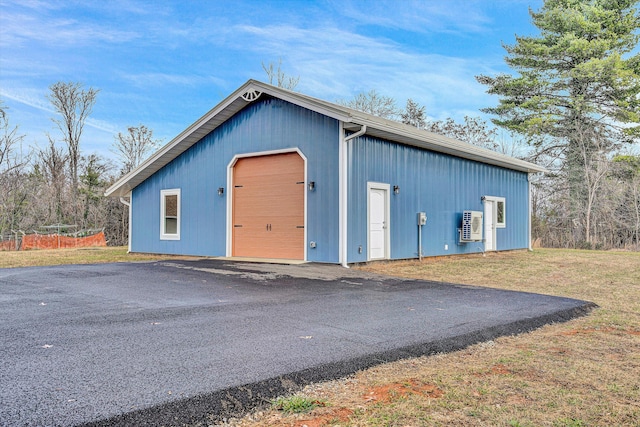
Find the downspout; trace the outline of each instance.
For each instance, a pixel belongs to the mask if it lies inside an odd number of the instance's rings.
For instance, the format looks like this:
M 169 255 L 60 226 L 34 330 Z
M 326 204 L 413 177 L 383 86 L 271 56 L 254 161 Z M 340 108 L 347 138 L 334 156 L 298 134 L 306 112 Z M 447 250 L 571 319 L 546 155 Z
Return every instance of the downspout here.
M 528 230 L 528 238 L 529 242 L 528 249 L 529 251 L 533 251 L 532 242 L 532 197 L 531 178 L 532 174 L 528 172 Z
M 340 175 L 342 175 L 340 205 L 341 205 L 340 220 L 342 225 L 341 230 L 342 231 L 341 238 L 341 265 L 346 268 L 349 268 L 347 261 L 348 249 L 348 171 L 349 160 L 348 157 L 348 142 L 353 139 L 365 134 L 367 129 L 366 125 L 362 125 L 360 130 L 348 136 L 344 136 L 344 131 L 343 124 L 341 121 L 340 126 L 340 133 L 342 141 L 340 155 Z
M 366 125 L 362 125 L 360 130 L 359 131 L 344 138 L 344 141 L 347 142 L 366 133 L 367 127 Z
M 132 196 L 130 192 L 129 195 L 129 199 L 131 200 L 127 201 L 122 195 L 119 199 L 120 202 L 129 208 L 128 211 L 128 253 L 131 253 L 132 228 L 132 219 L 131 198 Z

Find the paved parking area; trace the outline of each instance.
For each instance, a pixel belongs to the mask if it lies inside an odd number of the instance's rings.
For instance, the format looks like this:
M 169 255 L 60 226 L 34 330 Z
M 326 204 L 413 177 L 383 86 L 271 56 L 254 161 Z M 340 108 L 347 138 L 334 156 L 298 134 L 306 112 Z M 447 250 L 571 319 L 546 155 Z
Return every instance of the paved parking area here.
M 211 259 L 206 260 L 0 269 L 0 426 L 148 425 L 173 425 L 205 419 L 206 413 L 222 417 L 241 412 L 271 398 L 311 382 L 336 378 L 386 361 L 453 350 L 503 335 L 528 331 L 549 322 L 563 321 L 586 313 L 595 305 L 572 299 L 449 284 L 381 277 L 329 265 L 308 264 L 296 266 L 253 264 Z

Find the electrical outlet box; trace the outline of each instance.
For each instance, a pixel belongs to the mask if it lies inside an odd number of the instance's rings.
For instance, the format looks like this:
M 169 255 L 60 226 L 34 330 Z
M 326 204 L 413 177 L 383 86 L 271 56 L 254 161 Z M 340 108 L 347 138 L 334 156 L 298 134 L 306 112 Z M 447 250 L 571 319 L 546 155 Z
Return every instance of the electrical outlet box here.
M 418 225 L 425 225 L 427 221 L 427 216 L 425 212 L 419 212 L 418 215 Z

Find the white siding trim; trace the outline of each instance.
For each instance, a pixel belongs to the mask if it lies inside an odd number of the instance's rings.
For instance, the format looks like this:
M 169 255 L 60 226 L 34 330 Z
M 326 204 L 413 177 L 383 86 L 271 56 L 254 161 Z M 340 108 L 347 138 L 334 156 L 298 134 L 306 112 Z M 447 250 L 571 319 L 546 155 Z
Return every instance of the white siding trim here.
M 344 134 L 344 125 L 342 121 L 339 122 L 339 261 L 344 267 L 348 267 L 348 178 L 348 168 L 347 164 L 348 154 L 348 143 L 345 139 Z
M 133 194 L 131 190 L 129 193 L 128 220 L 128 253 L 131 253 L 132 249 L 132 216 L 133 198 Z

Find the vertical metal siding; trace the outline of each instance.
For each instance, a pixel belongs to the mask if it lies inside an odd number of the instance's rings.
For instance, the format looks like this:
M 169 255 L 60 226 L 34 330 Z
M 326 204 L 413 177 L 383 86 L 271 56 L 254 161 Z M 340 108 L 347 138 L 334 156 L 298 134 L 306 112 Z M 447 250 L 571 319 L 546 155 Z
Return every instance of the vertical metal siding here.
M 307 194 L 307 246 L 311 240 L 317 243 L 316 249 L 307 249 L 307 260 L 334 263 L 339 262 L 338 245 L 338 147 L 338 121 L 278 99 L 264 99 L 252 104 L 231 118 L 173 161 L 133 190 L 132 203 L 133 224 L 132 251 L 140 252 L 219 256 L 226 255 L 227 167 L 235 155 L 291 148 L 299 148 L 307 159 L 307 179 L 316 182 L 316 190 Z M 181 188 L 181 237 L 179 241 L 163 241 L 159 239 L 160 219 L 160 189 Z M 225 195 L 221 198 L 217 193 L 218 187 L 225 187 Z
M 527 174 L 420 149 L 393 143 L 369 137 L 359 137 L 349 143 L 349 166 L 348 183 L 349 189 L 348 262 L 362 262 L 367 260 L 367 181 L 387 183 L 400 186 L 400 194 L 390 194 L 390 221 L 391 259 L 413 258 L 418 256 L 417 212 L 425 211 L 429 219 L 423 229 L 423 254 L 429 256 L 477 252 L 483 249 L 482 242 L 459 244 L 457 231 L 459 227 L 463 210 L 484 210 L 481 197 L 485 195 L 506 198 L 507 228 L 497 230 L 496 241 L 498 250 L 528 248 L 528 197 Z M 362 253 L 357 250 L 361 245 Z M 448 250 L 443 249 L 448 244 Z

